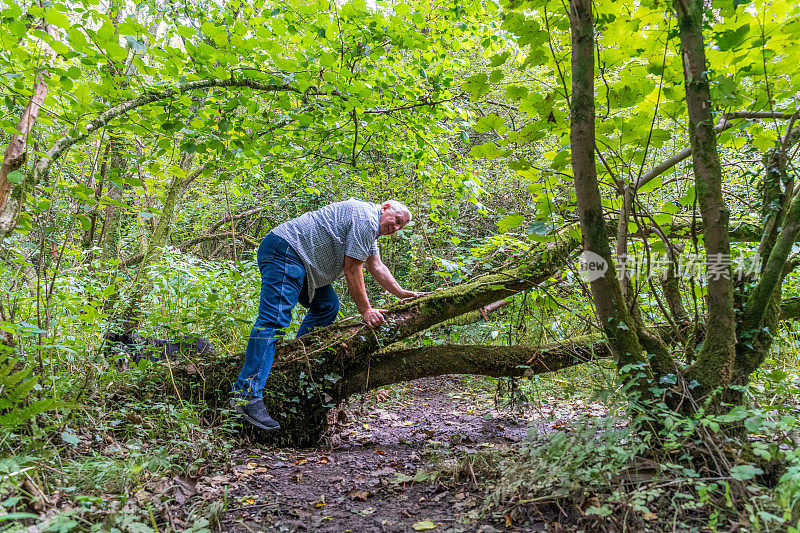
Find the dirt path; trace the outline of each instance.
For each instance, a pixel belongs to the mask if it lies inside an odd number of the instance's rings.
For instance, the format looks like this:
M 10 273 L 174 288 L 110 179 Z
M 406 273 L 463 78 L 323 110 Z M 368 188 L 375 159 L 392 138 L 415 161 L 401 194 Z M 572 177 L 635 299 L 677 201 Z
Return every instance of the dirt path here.
M 427 478 L 426 465 L 437 464 L 445 468 L 456 452 L 511 445 L 526 438 L 530 421 L 524 414 L 496 410 L 490 397 L 469 392 L 463 377 L 445 377 L 414 381 L 379 405 L 372 401 L 349 406 L 338 413 L 339 422 L 325 446 L 305 450 L 256 448 L 237 450 L 232 457 L 237 484 L 229 486 L 227 512 L 222 518 L 222 531 L 241 531 L 404 532 L 434 525 L 437 532 L 480 531 L 507 531 L 505 524 L 476 519 L 483 498 L 472 482 L 455 483 L 451 475 L 446 486 Z

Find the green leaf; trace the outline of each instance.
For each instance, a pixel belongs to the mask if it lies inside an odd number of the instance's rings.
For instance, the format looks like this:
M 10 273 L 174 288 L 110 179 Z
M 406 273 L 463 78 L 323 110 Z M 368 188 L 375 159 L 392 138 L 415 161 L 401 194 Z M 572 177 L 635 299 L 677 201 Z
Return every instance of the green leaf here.
M 72 433 L 64 430 L 61 434 L 61 437 L 64 442 L 73 446 L 77 446 L 80 442 L 78 437 Z
M 685 206 L 693 205 L 695 198 L 695 189 L 694 184 L 688 188 L 686 192 L 678 201 L 679 204 Z
M 484 157 L 490 159 L 494 159 L 498 157 L 504 157 L 510 155 L 510 150 L 500 150 L 494 142 L 488 142 L 474 146 L 470 150 L 470 154 L 474 157 Z
M 489 114 L 489 115 L 479 118 L 475 126 L 476 131 L 483 133 L 491 130 L 495 130 L 502 134 L 507 130 L 505 119 L 495 114 Z
M 193 28 L 185 26 L 179 26 L 176 30 L 178 34 L 182 37 L 187 38 L 193 38 L 196 34 L 196 30 Z
M 83 231 L 89 231 L 91 228 L 91 221 L 89 217 L 84 214 L 80 214 L 76 216 L 79 220 Z
M 541 236 L 545 236 L 550 232 L 555 229 L 555 225 L 536 220 L 531 223 L 527 228 L 526 233 L 530 235 L 533 234 Z
M 24 174 L 19 170 L 15 170 L 7 175 L 7 180 L 12 183 L 21 183 L 24 179 Z
M 495 68 L 506 62 L 506 61 L 510 55 L 510 51 L 506 51 L 500 54 L 496 54 L 491 58 L 490 63 L 490 67 Z
M 138 40 L 136 36 L 130 35 L 125 35 L 124 37 L 129 44 L 131 49 L 137 52 L 142 53 L 147 51 L 147 46 L 142 42 Z
M 212 38 L 221 30 L 216 25 L 209 21 L 205 21 L 201 26 L 201 30 L 206 37 Z
M 228 40 L 227 35 L 223 32 L 219 32 L 213 36 L 214 43 L 221 47 L 227 44 Z
M 665 213 L 670 214 L 676 214 L 679 210 L 680 208 L 670 201 L 666 201 L 668 202 L 664 202 L 661 206 L 661 210 Z
M 45 14 L 44 19 L 48 22 L 63 29 L 68 30 L 71 26 L 69 18 L 67 15 L 59 11 L 52 9 Z
M 23 512 L 16 512 L 0 515 L 0 521 L 11 520 L 34 519 L 40 518 L 39 515 Z
M 423 520 L 413 524 L 412 527 L 415 531 L 421 531 L 432 530 L 437 527 L 435 523 L 429 520 Z
M 513 85 L 506 88 L 505 92 L 505 96 L 510 99 L 515 100 L 519 100 L 523 99 L 527 97 L 529 93 L 529 89 L 526 87 Z
M 732 468 L 731 467 L 730 474 L 732 478 L 742 481 L 752 479 L 756 476 L 764 473 L 762 469 L 749 464 L 744 465 L 739 465 Z
M 765 420 L 759 416 L 753 416 L 746 419 L 744 423 L 745 428 L 751 433 L 754 433 L 760 430 Z
M 745 24 L 734 30 L 727 30 L 721 33 L 715 35 L 716 44 L 721 51 L 730 50 L 739 47 L 745 40 L 750 28 L 750 24 Z
M 512 214 L 501 219 L 497 221 L 498 230 L 503 233 L 507 232 L 512 229 L 519 227 L 523 223 L 525 219 L 524 215 L 520 214 Z
M 491 88 L 488 84 L 488 75 L 483 73 L 482 73 L 468 77 L 467 80 L 462 85 L 462 89 L 467 92 L 471 93 L 473 102 L 482 96 L 489 92 Z

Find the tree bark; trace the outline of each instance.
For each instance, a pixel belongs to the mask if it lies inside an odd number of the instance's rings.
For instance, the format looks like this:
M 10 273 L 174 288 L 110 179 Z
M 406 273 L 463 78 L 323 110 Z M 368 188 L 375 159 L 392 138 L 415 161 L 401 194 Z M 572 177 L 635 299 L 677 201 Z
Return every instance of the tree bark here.
M 689 118 L 689 131 L 697 199 L 702 217 L 704 240 L 707 255 L 708 299 L 707 333 L 691 375 L 701 384 L 700 393 L 708 393 L 718 386 L 725 386 L 731 382 L 735 357 L 736 323 L 734 308 L 733 285 L 730 269 L 730 242 L 728 233 L 729 213 L 722 194 L 722 172 L 717 150 L 716 139 L 711 112 L 711 103 L 702 29 L 704 9 L 703 0 L 674 0 L 679 26 L 686 96 Z
M 15 228 L 24 202 L 25 191 L 33 187 L 27 176 L 21 182 L 13 183 L 9 180 L 9 174 L 21 168 L 26 162 L 28 138 L 37 120 L 39 112 L 47 96 L 49 87 L 46 80 L 50 75 L 45 67 L 38 75 L 33 88 L 33 93 L 16 127 L 17 133 L 12 135 L 0 168 L 0 241 Z M 47 56 L 44 62 L 48 66 L 57 57 L 57 53 L 45 43 L 41 42 Z M 41 23 L 45 32 L 57 39 L 59 35 L 54 27 L 42 18 Z
M 595 161 L 594 41 L 591 0 L 574 0 L 570 2 L 572 50 L 571 142 L 573 167 L 577 204 L 585 254 L 593 254 L 592 259 L 599 257 L 606 267 L 605 272 L 589 281 L 599 321 L 623 373 L 634 376 L 640 373 L 640 367 L 649 368 L 636 332 L 636 328 L 624 299 L 612 258 L 608 239 L 606 222 L 603 214 Z

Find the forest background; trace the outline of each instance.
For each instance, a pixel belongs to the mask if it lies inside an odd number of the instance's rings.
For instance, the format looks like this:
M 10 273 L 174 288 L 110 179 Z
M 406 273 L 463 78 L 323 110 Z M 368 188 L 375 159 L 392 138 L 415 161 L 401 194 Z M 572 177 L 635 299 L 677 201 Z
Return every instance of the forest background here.
M 574 465 L 578 474 L 544 482 L 525 467 L 542 456 L 523 455 L 495 470 L 508 488 L 492 500 L 495 506 L 576 485 L 604 494 L 588 514 L 606 525 L 668 512 L 673 524 L 713 528 L 731 518 L 754 530 L 797 528 L 800 510 L 800 465 L 797 453 L 798 285 L 800 206 L 797 183 L 800 8 L 789 1 L 574 2 L 566 4 L 541 0 L 496 2 L 285 2 L 106 3 L 89 1 L 0 3 L 0 144 L 6 149 L 0 174 L 0 385 L 1 523 L 107 527 L 110 514 L 96 501 L 111 483 L 122 498 L 159 473 L 195 472 L 230 446 L 233 421 L 192 396 L 185 401 L 174 381 L 197 379 L 146 361 L 124 370 L 108 348 L 108 333 L 134 330 L 163 340 L 194 333 L 212 341 L 218 352 L 212 366 L 235 371 L 256 310 L 259 275 L 252 257 L 260 239 L 275 225 L 328 203 L 355 196 L 372 202 L 394 197 L 410 206 L 416 220 L 395 237 L 379 240 L 383 260 L 409 289 L 437 291 L 417 302 L 392 307 L 404 324 L 366 335 L 359 325 L 327 330 L 285 348 L 273 401 L 292 412 L 288 425 L 306 431 L 292 445 L 317 440 L 329 406 L 363 391 L 364 360 L 375 364 L 370 389 L 411 378 L 459 372 L 526 379 L 511 386 L 524 396 L 564 381 L 548 372 L 559 369 L 631 425 L 623 437 L 603 441 L 607 455 Z M 666 485 L 628 499 L 609 489 L 609 479 L 650 448 Z M 129 443 L 146 438 L 171 445 L 114 459 L 95 453 L 106 433 Z M 343 347 L 336 354 L 295 361 L 292 354 L 334 341 Z M 581 251 L 610 266 L 599 278 L 576 266 Z M 67 488 L 71 509 L 46 513 L 48 494 Z M 328 379 L 310 383 L 292 364 L 311 365 Z M 140 507 L 131 513 L 157 527 L 151 507 Z M 370 296 L 377 305 L 394 305 L 371 284 Z M 595 437 L 583 435 L 574 446 L 598 447 Z M 345 299 L 342 318 L 356 313 Z

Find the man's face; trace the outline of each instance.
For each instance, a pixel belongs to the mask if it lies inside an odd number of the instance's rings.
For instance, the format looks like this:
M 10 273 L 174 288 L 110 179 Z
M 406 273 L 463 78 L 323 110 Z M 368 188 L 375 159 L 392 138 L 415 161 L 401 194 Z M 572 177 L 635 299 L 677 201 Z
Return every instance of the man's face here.
M 403 213 L 394 211 L 388 203 L 382 205 L 379 226 L 379 235 L 390 235 L 402 229 L 409 222 Z

